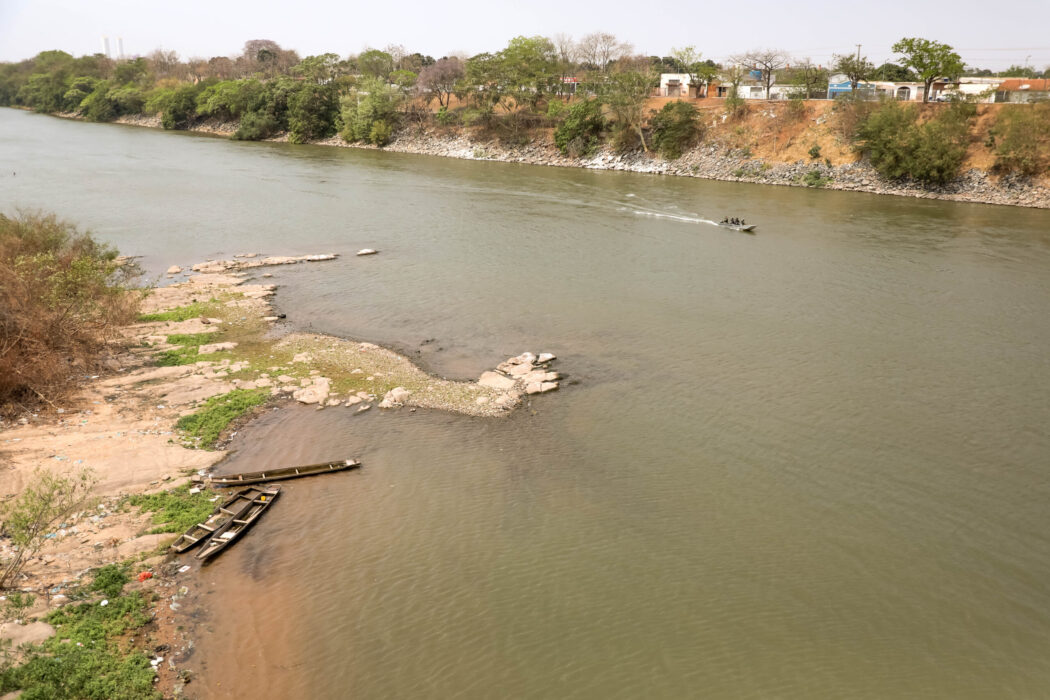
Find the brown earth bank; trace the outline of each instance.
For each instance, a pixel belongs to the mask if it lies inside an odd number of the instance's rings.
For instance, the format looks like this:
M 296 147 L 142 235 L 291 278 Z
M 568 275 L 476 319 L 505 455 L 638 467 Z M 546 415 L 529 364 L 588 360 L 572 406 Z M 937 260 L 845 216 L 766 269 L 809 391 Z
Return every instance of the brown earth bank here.
M 727 116 L 723 99 L 688 100 L 699 110 L 705 135 L 699 144 L 671 162 L 651 152 L 618 153 L 606 145 L 590 156 L 578 158 L 565 156 L 555 147 L 552 128 L 534 128 L 522 131 L 514 145 L 480 127 L 413 125 L 401 129 L 383 150 L 457 158 L 668 175 L 737 182 L 806 187 L 806 178 L 819 178 L 819 186 L 828 189 L 1050 209 L 1050 175 L 1037 179 L 993 172 L 995 157 L 988 138 L 1004 105 L 980 104 L 970 129 L 970 142 L 960 175 L 952 182 L 938 186 L 884 178 L 857 152 L 844 134 L 835 101 L 809 100 L 800 115 L 785 101 L 749 101 L 746 114 L 732 119 Z M 237 130 L 238 122 L 203 120 L 190 127 L 191 131 L 228 136 Z M 160 128 L 159 116 L 123 116 L 118 123 Z M 339 147 L 376 148 L 365 144 L 349 143 L 337 135 L 314 144 Z M 673 98 L 650 98 L 647 108 L 654 113 Z M 925 117 L 947 107 L 941 104 L 918 105 Z M 270 140 L 287 141 L 287 134 Z
M 255 412 L 299 404 L 350 412 L 437 409 L 474 416 L 506 416 L 529 395 L 557 390 L 560 376 L 549 367 L 554 355 L 526 353 L 502 362 L 475 381 L 453 381 L 426 374 L 404 357 L 374 344 L 319 335 L 289 332 L 269 305 L 276 289 L 261 268 L 332 260 L 332 254 L 290 257 L 246 253 L 229 260 L 210 260 L 185 271 L 173 265 L 168 271 L 169 285 L 151 290 L 142 302 L 140 322 L 126 328 L 104 357 L 105 374 L 85 376 L 69 401 L 14 420 L 0 420 L 0 503 L 16 497 L 40 470 L 72 476 L 87 468 L 94 478 L 92 506 L 67 518 L 48 535 L 47 543 L 14 580 L 10 590 L 37 596 L 22 618 L 30 621 L 71 602 L 70 596 L 90 582 L 94 570 L 107 564 L 128 563 L 133 580 L 126 591 L 141 590 L 151 601 L 150 622 L 134 634 L 156 659 L 157 688 L 167 697 L 187 694 L 186 683 L 195 676 L 193 635 L 195 621 L 207 618 L 196 576 L 199 567 L 184 567 L 193 558 L 176 559 L 166 551 L 175 534 L 149 534 L 151 514 L 126 505 L 126 496 L 172 489 L 209 470 L 226 457 L 224 449 L 198 449 L 198 441 L 175 428 L 178 418 L 198 412 L 208 399 L 239 390 L 255 391 L 267 399 Z M 0 640 L 37 643 L 56 632 L 42 621 L 26 625 L 11 622 L 0 625 Z M 195 343 L 189 362 L 167 365 L 160 361 L 186 351 L 187 337 Z M 0 560 L 7 560 L 13 552 L 11 542 L 0 532 Z M 156 315 L 187 308 L 194 312 L 157 320 Z M 251 414 L 225 428 L 226 437 L 251 418 Z

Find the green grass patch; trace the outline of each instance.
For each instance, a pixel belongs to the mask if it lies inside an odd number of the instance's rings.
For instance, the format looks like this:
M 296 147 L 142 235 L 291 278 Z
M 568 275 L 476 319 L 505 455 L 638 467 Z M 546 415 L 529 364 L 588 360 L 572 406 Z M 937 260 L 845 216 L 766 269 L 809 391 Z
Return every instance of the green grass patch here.
M 150 622 L 147 601 L 141 593 L 120 594 L 127 577 L 124 567 L 109 565 L 98 570 L 90 588 L 106 595 L 106 606 L 97 600 L 63 607 L 48 614 L 45 620 L 56 628 L 56 635 L 40 644 L 22 648 L 26 651 L 25 663 L 17 667 L 0 670 L 0 694 L 22 689 L 22 700 L 57 700 L 67 698 L 90 700 L 133 700 L 162 697 L 153 687 L 154 674 L 146 650 L 122 647 L 120 638 Z
M 157 356 L 155 363 L 158 366 L 177 366 L 193 364 L 201 360 L 197 346 L 189 346 L 171 350 L 164 351 Z
M 175 427 L 183 431 L 190 437 L 198 439 L 198 446 L 204 448 L 211 447 L 231 421 L 248 412 L 254 407 L 265 403 L 269 395 L 268 390 L 250 390 L 238 389 L 223 395 L 213 397 L 207 400 L 201 410 L 193 414 L 180 418 Z
M 128 498 L 127 503 L 140 508 L 144 511 L 153 513 L 152 522 L 155 526 L 148 534 L 180 533 L 207 519 L 216 506 L 209 500 L 213 495 L 204 491 L 194 494 L 189 493 L 190 485 L 185 485 L 168 491 L 158 493 L 134 495 Z
M 143 322 L 155 322 L 170 321 L 177 322 L 199 317 L 213 311 L 216 300 L 213 299 L 208 302 L 195 302 L 186 306 L 174 308 L 168 311 L 139 315 L 138 321 Z
M 199 346 L 214 340 L 218 334 L 216 333 L 198 333 L 194 334 L 172 334 L 167 336 L 167 342 L 171 344 L 186 346 Z

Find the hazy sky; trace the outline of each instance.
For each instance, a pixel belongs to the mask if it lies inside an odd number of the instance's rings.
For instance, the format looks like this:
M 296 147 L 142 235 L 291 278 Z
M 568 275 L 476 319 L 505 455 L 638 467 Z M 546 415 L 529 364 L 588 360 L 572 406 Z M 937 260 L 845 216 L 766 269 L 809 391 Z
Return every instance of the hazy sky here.
M 116 38 L 122 36 L 125 54 L 145 54 L 159 47 L 177 51 L 181 57 L 235 55 L 247 39 L 266 38 L 306 55 L 328 52 L 344 55 L 393 43 L 433 56 L 501 49 L 512 36 L 565 33 L 578 37 L 599 30 L 613 33 L 647 55 L 667 55 L 673 46 L 694 45 L 704 56 L 718 60 L 750 48 L 781 47 L 796 57 L 827 64 L 832 54 L 851 52 L 862 43 L 862 52 L 877 64 L 892 58 L 890 46 L 904 36 L 921 36 L 953 45 L 968 64 L 996 69 L 1027 62 L 1041 69 L 1050 64 L 1050 0 L 1003 0 L 994 3 L 969 0 L 886 0 L 864 4 L 840 0 L 721 2 L 704 3 L 693 0 L 630 2 L 615 0 L 483 2 L 469 0 L 369 2 L 362 0 L 340 2 L 233 0 L 0 0 L 0 61 L 21 60 L 46 49 L 61 49 L 76 55 L 100 52 L 102 36 L 110 36 L 115 55 Z

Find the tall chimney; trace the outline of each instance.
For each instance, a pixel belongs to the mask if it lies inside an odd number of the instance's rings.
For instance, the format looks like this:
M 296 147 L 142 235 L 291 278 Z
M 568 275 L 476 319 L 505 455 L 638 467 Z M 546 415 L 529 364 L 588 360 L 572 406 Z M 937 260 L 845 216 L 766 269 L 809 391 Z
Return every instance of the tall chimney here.
M 122 37 L 118 37 L 118 58 L 123 60 L 124 56 L 124 51 L 123 46 Z
M 107 58 L 111 57 L 110 51 L 110 47 L 109 38 L 104 36 L 103 39 L 104 53 Z

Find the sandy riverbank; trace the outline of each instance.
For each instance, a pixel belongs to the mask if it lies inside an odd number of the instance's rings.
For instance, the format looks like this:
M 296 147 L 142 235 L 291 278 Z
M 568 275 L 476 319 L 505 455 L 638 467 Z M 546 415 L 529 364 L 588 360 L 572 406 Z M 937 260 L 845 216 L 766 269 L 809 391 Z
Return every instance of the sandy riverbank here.
M 143 321 L 127 328 L 105 361 L 109 374 L 85 377 L 73 399 L 49 412 L 26 416 L 14 423 L 0 423 L 0 500 L 17 496 L 39 468 L 66 474 L 89 468 L 97 481 L 93 491 L 98 504 L 61 524 L 39 555 L 30 560 L 13 587 L 38 596 L 27 617 L 38 617 L 69 602 L 65 593 L 90 579 L 89 571 L 108 563 L 135 562 L 131 574 L 149 570 L 153 578 L 131 583 L 127 590 L 141 590 L 155 597 L 147 638 L 151 648 L 163 649 L 167 661 L 158 668 L 161 690 L 170 692 L 181 682 L 182 662 L 192 656 L 192 622 L 181 608 L 195 571 L 178 572 L 184 562 L 167 557 L 165 548 L 175 535 L 148 534 L 150 515 L 123 505 L 125 496 L 169 489 L 187 482 L 189 475 L 212 468 L 227 455 L 222 449 L 196 449 L 197 441 L 174 428 L 179 418 L 196 412 L 207 400 L 239 389 L 257 392 L 267 400 L 256 412 L 297 404 L 348 412 L 436 409 L 470 415 L 495 417 L 508 414 L 528 395 L 557 389 L 559 376 L 547 367 L 554 357 L 523 354 L 482 375 L 477 382 L 446 380 L 426 374 L 403 356 L 373 344 L 313 334 L 289 332 L 269 305 L 275 291 L 263 269 L 274 265 L 319 264 L 336 256 L 267 257 L 248 254 L 226 261 L 210 261 L 194 266 L 195 271 L 169 270 L 170 285 L 152 290 L 142 301 Z M 34 642 L 54 631 L 41 622 L 30 627 L 11 625 L 0 629 L 0 636 Z M 0 555 L 7 555 L 9 543 L 0 539 Z

